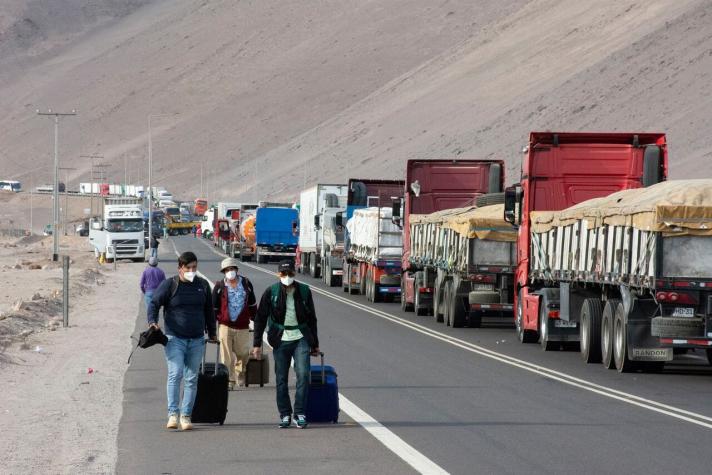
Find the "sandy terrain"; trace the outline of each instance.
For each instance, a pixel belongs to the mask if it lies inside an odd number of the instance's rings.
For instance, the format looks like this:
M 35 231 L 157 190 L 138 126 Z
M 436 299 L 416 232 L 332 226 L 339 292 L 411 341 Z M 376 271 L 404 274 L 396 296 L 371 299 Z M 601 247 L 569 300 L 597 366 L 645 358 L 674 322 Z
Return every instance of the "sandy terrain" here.
M 711 169 L 712 139 L 705 126 L 712 99 L 712 34 L 708 28 L 712 4 L 705 0 L 600 0 L 576 3 L 566 0 L 443 0 L 396 0 L 387 2 L 305 1 L 94 0 L 86 11 L 77 12 L 79 0 L 6 0 L 0 8 L 0 32 L 6 40 L 0 52 L 0 128 L 0 164 L 4 172 L 27 183 L 32 175 L 36 183 L 49 179 L 52 132 L 51 120 L 35 116 L 35 108 L 78 109 L 81 115 L 63 120 L 60 131 L 61 165 L 79 168 L 69 180 L 87 175 L 88 163 L 77 158 L 80 153 L 103 152 L 113 181 L 122 181 L 125 159 L 131 181 L 144 180 L 148 114 L 169 113 L 153 120 L 155 179 L 180 198 L 194 198 L 200 191 L 200 162 L 204 163 L 204 187 L 213 199 L 294 197 L 299 189 L 318 180 L 343 181 L 350 176 L 402 177 L 403 161 L 415 157 L 501 157 L 509 163 L 509 182 L 514 180 L 528 132 L 535 129 L 598 130 L 661 130 L 669 133 L 671 177 L 690 177 Z M 47 17 L 50 3 L 66 14 Z
M 109 264 L 101 268 L 95 263 L 91 253 L 83 250 L 86 238 L 66 238 L 61 252 L 71 255 L 70 292 L 70 327 L 61 327 L 61 267 L 49 262 L 50 238 L 40 239 L 34 237 L 18 241 L 5 238 L 0 241 L 0 370 L 0 385 L 3 389 L 0 401 L 0 457 L 4 462 L 3 473 L 112 473 L 116 456 L 116 436 L 121 413 L 123 376 L 132 343 L 130 336 L 134 328 L 138 298 L 137 283 L 143 265 L 119 262 L 115 273 Z

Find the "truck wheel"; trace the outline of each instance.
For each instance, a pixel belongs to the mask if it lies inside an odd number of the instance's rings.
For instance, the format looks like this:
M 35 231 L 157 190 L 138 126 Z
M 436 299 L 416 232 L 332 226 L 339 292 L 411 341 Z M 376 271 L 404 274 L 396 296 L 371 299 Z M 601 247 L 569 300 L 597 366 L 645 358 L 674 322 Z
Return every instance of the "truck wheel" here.
M 451 308 L 449 304 L 450 300 L 450 282 L 446 281 L 443 286 L 442 297 L 443 302 L 440 306 L 442 313 L 442 321 L 446 326 L 450 326 L 450 314 Z
M 449 297 L 449 315 L 450 325 L 454 328 L 462 328 L 467 321 L 467 312 L 464 304 L 464 300 L 462 297 L 458 297 L 457 290 L 454 285 L 454 282 L 450 282 Z
M 614 329 L 613 350 L 616 370 L 621 373 L 633 371 L 637 369 L 637 363 L 629 359 L 627 340 L 627 324 L 624 306 L 619 303 L 614 316 Z
M 708 361 L 709 364 L 712 365 L 712 349 L 708 348 L 707 350 L 706 348 L 706 354 Z
M 439 286 L 437 286 L 437 280 L 436 282 L 434 291 L 433 302 L 433 316 L 436 322 L 444 322 L 444 306 L 441 302 L 443 301 L 445 284 L 443 283 Z
M 614 323 L 614 319 L 617 309 L 621 302 L 615 298 L 607 301 L 603 310 L 601 322 L 601 341 L 600 345 L 603 366 L 611 370 L 615 367 L 615 363 L 613 355 Z
M 659 337 L 675 338 L 688 337 L 698 337 L 704 334 L 704 324 L 703 319 L 699 318 L 660 317 L 654 317 L 651 323 L 651 335 Z
M 540 300 L 539 319 L 539 342 L 543 351 L 550 351 L 556 348 L 558 345 L 557 343 L 549 341 L 549 333 L 548 329 L 549 323 L 548 312 L 545 300 L 543 298 Z
M 358 273 L 359 271 L 359 291 L 360 295 L 366 295 L 367 297 L 367 274 L 365 275 L 364 276 L 361 272 L 362 267 L 359 263 Z
M 424 316 L 428 314 L 428 310 L 422 305 L 421 304 L 420 292 L 418 291 L 417 284 L 416 287 L 414 294 L 414 311 L 417 316 Z
M 378 285 L 375 280 L 373 273 L 371 275 L 371 289 L 372 301 L 375 303 L 379 302 L 384 301 L 384 300 L 381 295 L 378 291 Z
M 597 363 L 601 362 L 601 300 L 596 298 L 588 298 L 583 301 L 581 312 L 580 330 L 580 352 L 583 359 L 586 363 Z
M 309 253 L 309 274 L 314 278 L 318 278 L 319 276 L 319 271 L 317 263 L 316 254 L 314 253 Z
M 373 302 L 372 291 L 370 277 L 370 273 L 367 272 L 365 279 L 365 292 L 367 299 L 369 302 Z
M 522 301 L 523 297 L 521 289 L 518 294 L 518 302 L 515 319 L 515 323 L 517 335 L 521 343 L 535 343 L 538 337 L 537 333 L 524 328 L 523 317 L 523 305 Z

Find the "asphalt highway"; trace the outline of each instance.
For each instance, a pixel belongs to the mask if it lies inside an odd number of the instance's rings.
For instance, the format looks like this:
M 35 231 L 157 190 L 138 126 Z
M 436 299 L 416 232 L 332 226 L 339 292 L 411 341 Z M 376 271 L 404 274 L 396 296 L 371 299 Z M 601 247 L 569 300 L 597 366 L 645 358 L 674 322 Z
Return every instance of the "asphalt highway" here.
M 350 296 L 305 275 L 297 278 L 312 286 L 319 324 L 320 346 L 338 373 L 343 408 L 340 425 L 314 425 L 306 430 L 278 430 L 273 386 L 230 392 L 230 409 L 225 427 L 201 425 L 192 433 L 165 431 L 165 364 L 161 349 L 138 350 L 125 379 L 124 412 L 119 432 L 118 473 L 402 473 L 442 471 L 452 473 L 708 473 L 712 458 L 709 447 L 712 436 L 712 370 L 700 354 L 683 355 L 660 374 L 622 374 L 582 362 L 576 351 L 543 352 L 538 345 L 521 345 L 510 325 L 496 324 L 479 329 L 452 329 L 430 318 L 402 312 L 398 304 L 369 304 L 363 296 Z M 176 269 L 175 251 L 191 250 L 199 256 L 199 272 L 217 281 L 220 256 L 210 242 L 190 237 L 177 237 L 161 244 L 161 266 L 170 276 Z M 259 295 L 276 280 L 275 266 L 244 263 L 239 271 L 251 279 Z M 137 332 L 146 327 L 142 310 L 137 320 Z

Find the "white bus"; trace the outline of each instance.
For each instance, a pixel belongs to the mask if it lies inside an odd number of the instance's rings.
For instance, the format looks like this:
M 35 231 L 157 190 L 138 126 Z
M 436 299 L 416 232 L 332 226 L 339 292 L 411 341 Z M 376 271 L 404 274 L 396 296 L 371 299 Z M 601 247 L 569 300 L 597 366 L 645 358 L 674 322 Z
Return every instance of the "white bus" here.
M 3 190 L 17 192 L 21 191 L 21 184 L 19 181 L 7 180 L 0 180 L 0 190 Z

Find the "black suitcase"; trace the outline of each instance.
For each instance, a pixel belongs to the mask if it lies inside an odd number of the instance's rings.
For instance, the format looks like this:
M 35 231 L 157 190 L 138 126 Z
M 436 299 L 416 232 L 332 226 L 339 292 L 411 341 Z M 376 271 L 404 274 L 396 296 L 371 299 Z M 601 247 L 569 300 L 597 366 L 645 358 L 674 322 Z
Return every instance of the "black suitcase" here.
M 254 385 L 258 384 L 262 387 L 269 382 L 269 360 L 268 356 L 263 354 L 260 360 L 255 359 L 251 357 L 249 358 L 246 369 L 245 386 Z
M 205 356 L 208 343 L 205 344 L 206 349 L 203 356 L 203 360 L 198 378 L 197 393 L 192 415 L 191 420 L 195 423 L 218 423 L 223 426 L 228 409 L 228 395 L 229 373 L 227 367 L 223 364 L 219 363 L 219 343 L 215 342 L 217 349 L 215 363 L 205 363 Z

